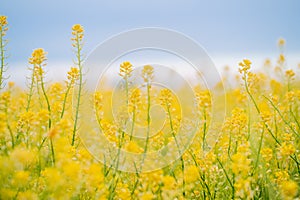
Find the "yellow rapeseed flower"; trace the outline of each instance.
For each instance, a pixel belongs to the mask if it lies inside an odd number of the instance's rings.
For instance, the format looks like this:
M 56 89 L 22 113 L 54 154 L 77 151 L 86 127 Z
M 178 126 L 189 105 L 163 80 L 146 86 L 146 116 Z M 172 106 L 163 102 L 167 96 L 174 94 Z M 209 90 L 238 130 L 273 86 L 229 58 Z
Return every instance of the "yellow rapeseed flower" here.
M 285 73 L 286 77 L 291 79 L 292 78 L 295 76 L 295 72 L 291 69 L 287 70 Z
M 124 78 L 126 79 L 131 76 L 132 70 L 133 72 L 132 65 L 129 61 L 126 61 L 121 64 L 120 65 L 120 70 L 119 75 Z
M 239 72 L 242 73 L 247 73 L 251 67 L 252 62 L 250 60 L 246 59 L 243 60 L 243 61 L 239 63 L 240 69 L 239 67 Z
M 48 53 L 43 50 L 45 49 L 39 48 L 37 49 L 35 49 L 32 54 L 30 58 L 29 59 L 29 63 L 35 65 L 41 65 L 46 59 L 46 54 Z
M 282 48 L 285 44 L 286 43 L 285 39 L 281 38 L 279 38 L 277 43 L 278 47 Z
M 7 16 L 0 16 L 0 26 L 3 27 L 7 25 Z
M 67 75 L 67 79 L 69 80 L 71 84 L 74 84 L 75 82 L 79 77 L 79 69 L 76 67 L 71 67 L 70 71 L 68 71 Z
M 296 196 L 298 192 L 298 185 L 295 181 L 291 181 L 291 180 L 289 181 L 285 181 L 281 183 L 281 192 L 283 196 L 284 199 L 294 199 L 295 195 Z
M 151 65 L 145 65 L 143 68 L 142 72 L 142 76 L 145 82 L 148 82 L 152 80 L 153 78 L 154 69 L 153 68 Z

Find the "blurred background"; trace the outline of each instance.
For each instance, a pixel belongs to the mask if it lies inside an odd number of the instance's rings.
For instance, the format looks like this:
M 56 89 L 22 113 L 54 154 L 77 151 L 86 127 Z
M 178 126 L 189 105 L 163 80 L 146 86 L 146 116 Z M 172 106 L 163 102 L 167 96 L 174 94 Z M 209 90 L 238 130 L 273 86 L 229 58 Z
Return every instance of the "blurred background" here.
M 108 1 L 92 0 L 66 0 L 62 1 L 54 0 L 49 1 L 31 0 L 22 1 L 14 0 L 0 0 L 0 14 L 8 16 L 9 28 L 7 35 L 9 40 L 8 49 L 11 79 L 21 83 L 25 81 L 24 75 L 28 66 L 27 61 L 33 49 L 43 47 L 48 53 L 48 69 L 50 77 L 54 79 L 61 76 L 65 78 L 65 73 L 57 73 L 54 69 L 60 69 L 64 72 L 68 70 L 72 64 L 73 55 L 71 45 L 71 28 L 74 23 L 81 23 L 85 29 L 85 51 L 87 55 L 100 43 L 112 36 L 124 31 L 136 28 L 149 27 L 158 27 L 171 29 L 182 33 L 192 38 L 204 47 L 213 60 L 217 67 L 221 69 L 226 65 L 236 68 L 239 61 L 246 57 L 252 60 L 256 67 L 262 66 L 265 58 L 271 58 L 274 63 L 279 52 L 276 44 L 277 40 L 281 37 L 286 39 L 287 43 L 285 50 L 289 67 L 295 67 L 300 60 L 300 24 L 300 1 L 295 0 L 281 1 L 267 0 L 263 1 L 257 0 L 246 1 L 234 0 L 223 1 L 177 0 L 168 1 L 156 0 L 147 1 L 135 0 L 122 1 L 112 0 Z

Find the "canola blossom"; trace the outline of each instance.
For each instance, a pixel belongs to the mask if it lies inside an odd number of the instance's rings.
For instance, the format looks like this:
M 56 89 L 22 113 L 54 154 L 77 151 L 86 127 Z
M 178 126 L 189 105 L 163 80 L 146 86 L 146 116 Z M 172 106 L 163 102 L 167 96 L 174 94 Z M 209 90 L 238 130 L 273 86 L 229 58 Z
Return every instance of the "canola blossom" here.
M 8 23 L 6 16 L 0 16 L 0 48 L 1 54 L 0 93 L 0 199 L 133 199 L 151 200 L 162 199 L 300 199 L 300 75 L 295 69 L 287 68 L 287 61 L 284 51 L 286 41 L 282 38 L 278 40 L 279 53 L 273 64 L 270 58 L 266 60 L 261 70 L 254 71 L 251 60 L 246 58 L 232 68 L 226 67 L 225 71 L 233 70 L 231 77 L 237 82 L 231 83 L 224 78 L 225 91 L 219 89 L 217 84 L 215 88 L 208 89 L 200 85 L 193 89 L 196 116 L 200 119 L 195 136 L 186 150 L 180 148 L 181 141 L 178 132 L 184 120 L 181 111 L 182 106 L 192 109 L 192 105 L 180 105 L 174 92 L 167 88 L 156 89 L 153 85 L 153 79 L 156 75 L 158 69 L 146 64 L 138 75 L 143 81 L 143 87 L 136 87 L 131 84 L 135 68 L 134 62 L 126 61 L 119 63 L 119 76 L 122 80 L 121 91 L 125 96 L 115 120 L 107 114 L 112 108 L 108 100 L 113 94 L 113 90 L 97 91 L 91 92 L 85 89 L 84 52 L 84 28 L 78 23 L 71 28 L 71 43 L 74 54 L 74 63 L 65 76 L 65 81 L 53 83 L 45 81 L 47 69 L 47 52 L 42 48 L 34 49 L 28 61 L 30 74 L 27 88 L 20 88 L 12 82 L 7 82 L 7 73 L 6 52 Z M 86 95 L 93 104 L 95 120 L 99 129 L 95 130 L 103 133 L 108 142 L 120 150 L 116 155 L 112 154 L 110 163 L 101 163 L 88 151 L 82 142 L 79 133 L 82 108 Z M 171 151 L 179 155 L 178 159 L 165 167 L 149 172 L 143 172 L 143 165 L 155 165 L 155 162 L 149 163 L 145 157 L 150 153 L 158 151 L 171 142 L 175 145 L 174 149 L 166 149 L 161 153 L 167 156 Z M 121 150 L 142 156 L 139 165 L 134 164 L 136 172 L 126 172 L 118 169 L 123 164 L 119 154 Z M 153 119 L 150 108 L 154 104 L 160 107 L 166 117 L 162 128 L 156 131 L 151 129 L 158 121 Z M 226 111 L 226 119 L 220 124 L 211 126 L 213 104 L 216 113 Z M 226 107 L 218 106 L 218 100 L 213 101 L 211 94 L 213 89 L 217 95 L 216 99 L 226 97 Z M 143 127 L 143 137 L 137 137 L 135 132 L 139 127 Z M 263 72 L 264 69 L 273 70 L 268 74 Z

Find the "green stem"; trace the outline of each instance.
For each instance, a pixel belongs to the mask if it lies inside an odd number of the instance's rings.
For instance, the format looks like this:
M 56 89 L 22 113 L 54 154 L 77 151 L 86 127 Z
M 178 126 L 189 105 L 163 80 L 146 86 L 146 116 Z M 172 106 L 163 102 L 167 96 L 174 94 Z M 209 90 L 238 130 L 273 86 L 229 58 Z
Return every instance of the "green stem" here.
M 227 180 L 229 183 L 232 189 L 232 199 L 234 199 L 234 197 L 235 189 L 233 184 L 229 177 L 229 176 L 222 163 L 219 159 L 218 157 L 217 160 L 223 170 Z
M 203 133 L 202 150 L 204 154 L 205 149 L 206 137 L 207 123 L 206 109 L 204 107 L 204 113 L 203 114 L 204 118 Z
M 133 109 L 132 119 L 132 123 L 130 137 L 130 142 L 132 140 L 134 128 L 136 115 L 135 106 Z
M 49 117 L 49 131 L 51 128 L 51 108 L 49 100 L 47 94 L 45 90 L 43 78 L 43 75 L 41 75 L 41 86 L 43 94 L 46 100 L 47 106 L 48 111 L 50 116 Z
M 53 142 L 51 137 L 50 139 L 51 152 L 52 158 L 52 162 L 54 166 L 55 164 L 55 154 Z
M 3 27 L 1 27 L 0 32 L 0 45 L 1 57 L 1 61 L 0 76 L 0 89 L 4 88 L 3 87 L 3 74 L 5 63 L 4 49 L 3 38 Z
M 290 124 L 291 123 L 287 122 L 280 111 L 269 98 L 264 95 L 263 96 L 271 105 L 279 115 L 283 121 L 293 132 L 296 136 L 300 137 L 300 136 L 293 128 Z
M 14 136 L 10 125 L 8 117 L 9 117 L 8 110 L 8 104 L 6 100 L 5 105 L 5 111 L 4 111 L 6 116 L 6 120 L 7 128 L 10 134 L 12 143 L 12 147 L 13 149 L 15 144 L 14 140 Z
M 61 115 L 61 120 L 63 118 L 65 110 L 67 99 L 69 92 L 71 88 L 71 83 L 69 83 L 67 87 L 67 89 L 64 97 L 62 110 Z
M 82 68 L 82 60 L 81 51 L 80 42 L 78 34 L 76 36 L 76 41 L 77 53 L 76 58 L 77 56 L 77 62 L 79 69 L 79 86 L 77 100 L 75 116 L 75 119 L 73 128 L 72 141 L 71 145 L 74 146 L 75 144 L 76 134 L 78 122 L 79 114 L 80 101 L 81 97 L 83 79 Z
M 256 169 L 258 165 L 260 154 L 260 153 L 262 146 L 264 134 L 264 128 L 261 134 L 259 146 L 257 154 L 257 156 L 253 171 Z M 251 173 L 253 174 L 254 172 Z
M 167 110 L 169 118 L 170 128 L 171 126 L 171 132 L 177 146 L 180 157 L 182 173 L 183 175 L 183 180 L 182 185 L 183 183 L 182 190 L 183 190 L 182 193 L 185 198 L 185 176 L 184 171 L 185 167 L 184 162 L 182 155 L 182 154 L 179 144 L 175 135 L 175 131 L 173 127 L 172 117 L 171 115 L 169 102 L 166 102 Z
M 29 92 L 27 99 L 26 113 L 27 111 L 28 113 L 30 106 L 31 101 L 33 94 L 34 79 L 34 69 L 32 69 L 31 81 L 30 85 Z

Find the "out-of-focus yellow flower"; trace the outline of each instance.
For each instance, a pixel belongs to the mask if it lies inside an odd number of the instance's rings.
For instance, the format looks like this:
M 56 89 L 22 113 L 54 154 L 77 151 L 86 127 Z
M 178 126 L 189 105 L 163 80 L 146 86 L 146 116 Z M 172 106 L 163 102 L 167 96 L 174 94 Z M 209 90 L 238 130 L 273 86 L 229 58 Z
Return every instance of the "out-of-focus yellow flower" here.
M 262 158 L 265 160 L 263 161 L 270 162 L 268 161 L 272 160 L 273 156 L 273 152 L 271 148 L 266 147 L 262 149 L 261 152 Z
M 167 107 L 171 106 L 172 100 L 173 100 L 172 96 L 172 92 L 168 89 L 162 89 L 160 92 L 159 99 L 160 97 L 161 104 L 162 106 Z
M 131 141 L 126 145 L 125 149 L 130 152 L 135 153 L 142 153 L 144 151 L 143 148 L 142 148 L 139 146 L 138 145 L 136 142 L 132 141 Z
M 202 110 L 203 108 L 207 108 L 211 107 L 211 96 L 209 91 L 207 90 L 204 91 L 196 92 L 196 99 L 198 106 L 198 108 Z
M 241 174 L 243 175 L 241 176 L 247 176 L 250 170 L 250 167 L 251 161 L 247 156 L 242 153 L 238 152 L 232 156 L 232 170 L 236 175 Z
M 172 190 L 175 189 L 176 183 L 176 179 L 175 181 L 174 177 L 167 175 L 163 177 L 163 179 L 164 189 L 168 190 Z
M 39 199 L 37 194 L 33 191 L 29 190 L 25 190 L 27 191 L 22 191 L 18 193 L 18 199 L 23 200 L 30 200 L 28 199 L 33 200 L 37 200 Z
M 7 25 L 7 16 L 0 16 L 0 26 L 2 26 L 2 27 Z
M 234 187 L 236 191 L 236 196 L 241 198 L 242 199 L 248 199 L 246 198 L 252 199 L 251 196 L 254 193 L 252 192 L 251 191 L 251 178 L 249 177 L 245 179 L 241 178 L 237 180 L 234 184 Z
M 33 163 L 34 165 L 37 159 L 37 155 L 35 151 L 26 149 L 24 148 L 18 147 L 13 150 L 10 155 L 11 160 L 14 162 L 15 168 L 21 170 L 23 169 L 32 167 Z
M 70 82 L 70 84 L 74 84 L 77 79 L 78 81 L 79 75 L 79 69 L 76 67 L 71 67 L 70 71 L 68 71 L 67 76 L 67 78 Z
M 129 99 L 129 112 L 133 112 L 135 110 L 136 112 L 138 108 L 141 104 L 141 90 L 138 88 L 137 88 L 133 90 Z
M 155 199 L 155 195 L 151 192 L 147 192 L 147 193 L 142 194 L 140 199 L 143 200 L 151 200 Z
M 132 65 L 129 61 L 126 61 L 121 64 L 120 65 L 120 70 L 119 75 L 124 78 L 126 79 L 131 76 L 132 70 L 133 72 Z
M 281 146 L 280 145 L 279 150 L 282 156 L 289 156 L 295 153 L 296 149 L 293 144 L 290 144 L 286 142 L 283 142 Z
M 188 165 L 190 166 L 187 166 L 184 173 L 184 177 L 187 183 L 191 183 L 197 181 L 199 178 L 199 171 L 197 167 L 198 166 L 192 165 Z
M 239 67 L 239 72 L 242 73 L 247 73 L 251 67 L 252 62 L 250 60 L 246 59 L 243 60 L 243 61 L 239 63 L 240 69 Z
M 28 184 L 30 177 L 30 173 L 27 171 L 22 171 L 24 170 L 15 172 L 13 180 L 13 185 L 19 188 L 28 186 Z
M 270 67 L 271 65 L 271 60 L 270 59 L 266 59 L 264 62 L 264 67 Z
M 277 44 L 279 48 L 285 47 L 284 46 L 286 42 L 285 39 L 281 38 L 279 38 Z
M 76 24 L 72 26 L 72 33 L 73 37 L 71 39 L 74 43 L 72 45 L 73 47 L 80 48 L 82 40 L 83 40 L 84 34 L 84 30 L 83 26 L 79 24 Z
M 142 76 L 145 82 L 148 82 L 152 80 L 153 78 L 153 74 L 154 70 L 152 66 L 150 65 L 145 65 L 143 68 L 142 72 Z
M 35 65 L 40 65 L 47 59 L 46 56 L 47 52 L 45 52 L 43 48 L 37 48 L 39 49 L 35 49 L 32 54 L 31 57 L 30 59 L 29 57 L 29 63 Z
M 15 84 L 14 82 L 10 81 L 8 83 L 9 88 L 13 88 Z
M 53 138 L 56 134 L 57 136 L 58 130 L 56 128 L 52 128 L 49 132 L 48 134 L 49 138 Z
M 287 70 L 285 73 L 286 77 L 290 79 L 294 77 L 295 76 L 295 72 L 291 69 Z
M 124 200 L 130 199 L 130 192 L 128 188 L 128 186 L 129 185 L 125 184 L 119 182 L 116 189 L 117 199 Z
M 286 59 L 284 55 L 285 54 L 280 54 L 277 61 L 279 65 L 283 65 L 285 63 Z
M 283 182 L 288 180 L 289 179 L 289 175 L 287 171 L 283 170 L 275 172 L 275 180 L 277 184 L 279 184 Z
M 284 181 L 279 185 L 281 185 L 280 189 L 281 187 L 281 192 L 284 199 L 295 199 L 293 198 L 297 195 L 298 191 L 298 186 L 296 182 L 294 181 L 288 180 L 290 181 Z
M 42 172 L 41 174 L 42 176 L 45 180 L 47 184 L 47 188 L 51 191 L 51 190 L 54 191 L 61 186 L 62 182 L 63 182 L 63 178 L 61 174 L 57 168 L 45 168 Z
M 73 31 L 72 34 L 74 35 L 79 34 L 84 32 L 83 26 L 79 24 L 75 24 L 74 26 L 73 24 L 72 31 Z
M 7 29 L 8 31 L 7 23 L 8 25 L 7 18 L 6 16 L 0 16 L 0 29 L 1 33 L 0 37 L 4 37 L 6 34 Z

